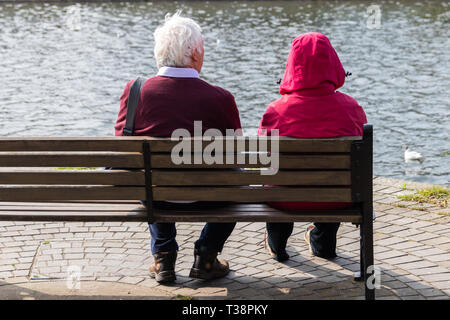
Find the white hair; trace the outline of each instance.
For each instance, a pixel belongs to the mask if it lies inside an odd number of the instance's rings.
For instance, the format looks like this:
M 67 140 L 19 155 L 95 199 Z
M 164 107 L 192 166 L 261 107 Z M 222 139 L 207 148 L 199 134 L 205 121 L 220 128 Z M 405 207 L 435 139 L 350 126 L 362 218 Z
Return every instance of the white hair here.
M 181 12 L 179 10 L 171 16 L 167 13 L 164 24 L 158 27 L 154 33 L 155 43 L 154 53 L 158 69 L 159 68 L 164 66 L 175 67 L 185 67 L 190 64 L 192 55 L 195 49 L 200 52 L 201 42 L 203 39 L 200 26 L 192 19 L 180 16 Z

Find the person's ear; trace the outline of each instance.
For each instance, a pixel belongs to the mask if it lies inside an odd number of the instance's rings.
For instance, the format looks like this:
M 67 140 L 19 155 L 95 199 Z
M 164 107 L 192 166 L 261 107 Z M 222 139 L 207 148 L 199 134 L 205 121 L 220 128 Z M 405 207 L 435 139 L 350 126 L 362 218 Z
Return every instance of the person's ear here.
M 194 62 L 198 62 L 200 60 L 200 56 L 201 54 L 197 48 L 193 50 L 192 55 L 192 61 Z

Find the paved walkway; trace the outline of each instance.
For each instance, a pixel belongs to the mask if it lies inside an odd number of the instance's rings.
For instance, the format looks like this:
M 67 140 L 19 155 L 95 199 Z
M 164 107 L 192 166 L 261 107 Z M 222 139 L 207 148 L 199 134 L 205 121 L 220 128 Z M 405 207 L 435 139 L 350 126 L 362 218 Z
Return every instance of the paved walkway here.
M 159 285 L 147 275 L 147 270 L 152 260 L 149 250 L 148 226 L 144 223 L 56 223 L 0 222 L 0 299 L 84 299 L 89 298 L 130 299 L 363 299 L 363 284 L 353 281 L 353 272 L 359 270 L 359 230 L 351 224 L 342 224 L 338 234 L 338 258 L 332 261 L 310 256 L 303 238 L 307 223 L 297 223 L 287 248 L 291 258 L 286 264 L 271 260 L 263 245 L 265 223 L 239 223 L 229 239 L 221 256 L 229 260 L 232 271 L 226 278 L 209 282 L 189 279 L 188 274 L 193 261 L 193 243 L 200 233 L 203 223 L 178 223 L 178 239 L 180 247 L 177 263 L 177 282 L 171 285 Z M 377 299 L 450 299 L 450 209 L 427 204 L 423 205 L 399 200 L 398 195 L 413 193 L 410 189 L 428 187 L 422 184 L 378 177 L 374 181 L 374 195 L 376 218 L 374 223 L 375 261 L 381 269 L 381 288 L 376 291 Z M 76 282 L 67 282 L 68 269 L 74 271 L 80 270 L 80 288 L 68 288 Z

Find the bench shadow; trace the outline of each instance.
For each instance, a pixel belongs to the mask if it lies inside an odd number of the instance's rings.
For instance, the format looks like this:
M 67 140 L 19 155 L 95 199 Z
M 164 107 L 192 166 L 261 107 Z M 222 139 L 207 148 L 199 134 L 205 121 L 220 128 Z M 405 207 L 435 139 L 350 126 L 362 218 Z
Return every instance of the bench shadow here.
M 119 299 L 148 300 L 167 300 L 171 299 L 182 300 L 295 300 L 320 300 L 324 299 L 341 300 L 359 300 L 364 299 L 364 283 L 353 280 L 353 272 L 359 269 L 359 260 L 341 252 L 335 260 L 328 260 L 300 254 L 294 247 L 287 248 L 291 259 L 284 263 L 276 262 L 267 254 L 267 263 L 273 265 L 277 270 L 277 265 L 285 267 L 278 270 L 285 270 L 287 265 L 293 272 L 281 276 L 247 275 L 234 268 L 231 260 L 231 271 L 225 278 L 209 281 L 195 280 L 177 272 L 177 279 L 175 283 L 168 285 L 159 285 L 155 284 L 148 287 L 137 285 L 139 294 L 128 291 L 134 286 L 125 284 L 99 281 L 81 281 L 82 287 L 86 283 L 95 283 L 97 291 L 92 294 L 85 295 L 75 292 L 71 294 L 66 288 L 65 292 L 50 294 L 38 288 L 53 286 L 54 291 L 59 291 L 65 285 L 65 281 L 55 281 L 33 280 L 16 283 L 0 281 L 0 300 L 93 300 L 115 300 Z M 431 298 L 448 299 L 446 293 L 423 282 L 419 282 L 407 275 L 401 275 L 385 269 L 381 269 L 381 288 L 375 291 L 376 299 L 425 299 L 417 290 L 426 291 Z M 111 286 L 116 286 L 116 290 L 110 290 Z
M 184 287 L 193 290 L 178 290 L 181 292 L 199 299 L 253 299 L 264 300 L 319 299 L 347 300 L 352 299 L 365 299 L 364 292 L 364 282 L 354 280 L 354 272 L 359 270 L 359 258 L 354 258 L 343 252 L 339 253 L 337 258 L 330 260 L 300 254 L 295 248 L 289 246 L 287 250 L 291 258 L 285 262 L 275 262 L 275 265 L 286 266 L 297 272 L 280 276 L 261 277 L 241 274 L 238 270 L 233 270 L 232 262 L 230 262 L 231 274 L 224 278 L 207 282 L 198 280 L 189 280 L 185 276 L 180 282 Z M 426 293 L 427 298 L 448 299 L 448 295 L 443 291 L 435 288 L 423 282 L 415 280 L 412 276 L 399 274 L 381 267 L 381 279 L 380 288 L 375 290 L 376 299 L 427 299 L 418 290 Z M 206 290 L 210 295 L 201 295 L 195 294 L 195 290 L 201 289 Z M 220 296 L 221 288 L 226 290 L 226 296 Z M 274 261 L 267 253 L 267 261 Z

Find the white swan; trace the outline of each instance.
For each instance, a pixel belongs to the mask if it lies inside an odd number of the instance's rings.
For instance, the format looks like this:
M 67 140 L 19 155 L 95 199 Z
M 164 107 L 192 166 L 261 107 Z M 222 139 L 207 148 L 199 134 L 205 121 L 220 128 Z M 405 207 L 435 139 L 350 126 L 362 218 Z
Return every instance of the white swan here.
M 405 162 L 407 162 L 413 160 L 421 160 L 422 158 L 422 154 L 418 152 L 408 150 L 408 146 L 405 146 L 404 149 L 405 150 L 404 155 Z

